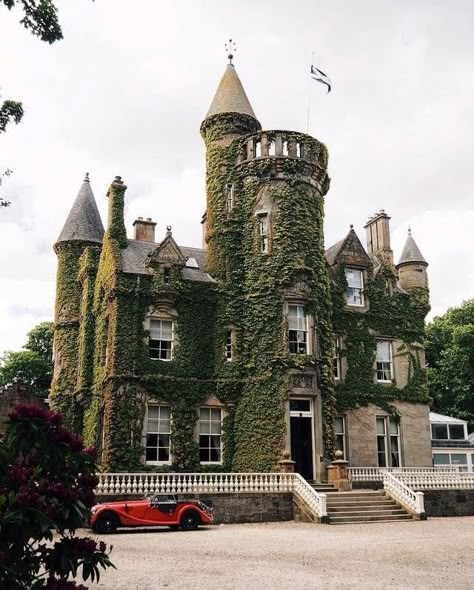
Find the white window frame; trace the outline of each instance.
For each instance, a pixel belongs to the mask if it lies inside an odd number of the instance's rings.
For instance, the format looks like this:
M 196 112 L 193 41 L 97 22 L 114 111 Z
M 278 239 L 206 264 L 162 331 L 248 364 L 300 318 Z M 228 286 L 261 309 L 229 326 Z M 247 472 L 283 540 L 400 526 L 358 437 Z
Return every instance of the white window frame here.
M 200 464 L 205 465 L 220 465 L 223 461 L 223 423 L 224 415 L 223 408 L 218 406 L 200 406 L 198 412 L 199 412 L 198 419 L 198 444 Z M 215 461 L 208 460 L 206 461 L 201 460 L 201 450 L 205 450 L 209 452 L 209 456 L 213 446 L 201 446 L 201 436 L 206 437 L 219 437 L 219 460 Z M 217 421 L 212 419 L 212 411 L 220 411 L 220 433 L 212 433 L 212 424 Z M 201 433 L 201 422 L 209 422 L 209 433 Z M 209 411 L 209 419 L 205 420 L 201 419 L 201 410 Z
M 304 305 L 299 303 L 288 303 L 287 319 L 288 325 L 288 352 L 291 354 L 303 354 L 307 355 L 311 354 L 311 348 L 310 344 L 308 315 Z M 298 334 L 303 332 L 304 336 L 305 351 L 303 352 L 298 350 L 295 352 L 290 350 L 292 342 L 296 343 L 297 349 L 300 342 Z M 291 332 L 296 332 L 296 342 L 290 339 Z M 290 314 L 290 308 L 296 308 L 296 315 L 294 316 Z M 292 318 L 296 319 L 296 329 L 292 327 L 291 320 Z M 303 320 L 304 323 L 300 325 L 299 320 Z M 302 315 L 298 312 L 302 309 Z
M 342 340 L 341 336 L 334 336 L 334 352 L 333 363 L 334 379 L 337 381 L 341 380 L 342 376 L 341 350 Z
M 345 267 L 345 275 L 347 283 L 346 300 L 346 305 L 353 307 L 364 307 L 365 303 L 364 290 L 364 270 L 352 267 Z M 359 273 L 360 277 L 360 286 L 356 286 L 354 281 L 351 283 L 349 279 L 349 273 Z
M 226 362 L 232 362 L 234 355 L 234 330 L 231 328 L 227 328 L 225 335 L 225 356 Z
M 343 459 L 347 461 L 347 450 L 346 429 L 347 431 L 346 424 L 346 417 L 343 415 L 337 417 L 336 415 L 334 424 L 336 441 L 336 450 L 343 450 Z M 338 432 L 337 423 L 338 420 L 341 420 L 342 430 Z M 338 440 L 342 440 L 342 445 L 338 445 Z M 342 449 L 337 448 L 338 446 L 342 446 Z
M 445 440 L 460 441 L 467 440 L 467 425 L 463 424 L 442 422 L 431 422 L 431 436 L 432 440 Z M 447 430 L 447 438 L 437 438 L 433 437 L 433 426 L 445 426 Z M 456 438 L 452 438 L 450 430 L 451 426 L 459 426 L 463 427 L 464 437 L 463 439 Z
M 175 330 L 175 322 L 173 319 L 165 317 L 154 317 L 150 317 L 149 324 L 149 329 L 148 350 L 150 355 L 150 350 L 157 350 L 159 354 L 162 348 L 159 346 L 151 348 L 150 344 L 152 340 L 156 341 L 157 343 L 166 342 L 172 342 L 169 350 L 170 358 L 155 358 L 150 356 L 150 360 L 163 361 L 168 362 L 174 359 Z M 160 338 L 152 339 L 152 322 L 161 322 L 160 330 L 162 333 L 162 322 L 167 322 L 171 323 L 171 340 Z
M 401 439 L 400 430 L 400 423 L 389 416 L 382 416 L 376 416 L 376 428 L 377 450 L 377 465 L 380 467 L 400 467 L 403 465 L 402 460 Z M 392 449 L 392 438 L 395 438 L 397 443 L 397 451 L 395 454 L 398 458 L 398 465 L 394 465 Z M 384 430 L 383 434 L 378 432 L 378 424 L 383 422 L 384 426 Z M 384 455 L 385 465 L 380 465 L 380 455 Z M 383 450 L 379 450 L 379 439 L 383 439 Z M 396 426 L 396 433 L 392 432 L 391 426 Z
M 144 432 L 145 441 L 144 446 L 145 460 L 145 464 L 150 465 L 170 465 L 172 461 L 171 447 L 172 443 L 171 437 L 172 425 L 172 417 L 171 408 L 168 404 L 152 403 L 148 403 L 146 410 Z M 168 410 L 169 419 L 164 419 L 164 421 L 169 421 L 169 431 L 160 432 L 161 412 L 161 408 L 167 408 Z M 157 422 L 158 424 L 156 431 L 149 431 L 150 411 L 151 408 L 158 408 Z M 147 460 L 147 448 L 156 448 L 157 456 L 157 460 Z M 159 460 L 159 448 L 168 448 L 168 460 Z M 153 445 L 148 445 L 148 435 L 157 435 L 157 443 L 156 447 Z M 168 436 L 168 446 L 160 445 L 160 436 Z
M 449 467 L 456 467 L 459 471 L 464 472 L 474 471 L 474 456 L 472 453 L 470 458 L 469 453 L 470 449 L 465 449 L 465 451 L 457 450 L 453 449 L 448 452 L 443 452 L 438 449 L 433 449 L 432 457 L 433 461 L 433 466 L 438 468 Z M 453 455 L 461 455 L 465 457 L 466 461 L 465 463 L 453 463 Z M 435 462 L 435 455 L 447 457 L 448 461 L 444 463 L 436 465 Z M 468 460 L 471 459 L 471 462 Z
M 257 214 L 258 227 L 259 245 L 259 249 L 262 254 L 269 254 L 269 217 L 268 213 L 264 212 Z
M 393 344 L 391 340 L 385 339 L 376 339 L 376 381 L 379 383 L 392 383 L 394 378 L 393 363 L 393 349 L 392 351 Z M 379 357 L 379 344 L 388 344 L 388 349 L 389 355 L 388 360 Z M 389 373 L 389 379 L 384 378 L 387 372 Z M 382 378 L 379 378 L 380 374 Z

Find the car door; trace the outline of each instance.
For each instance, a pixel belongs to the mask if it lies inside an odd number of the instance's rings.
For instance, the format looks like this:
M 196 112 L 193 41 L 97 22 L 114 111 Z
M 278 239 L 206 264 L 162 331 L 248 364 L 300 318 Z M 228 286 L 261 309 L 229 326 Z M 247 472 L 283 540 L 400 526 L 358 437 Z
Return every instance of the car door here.
M 157 498 L 150 502 L 145 513 L 145 520 L 159 524 L 167 524 L 176 522 L 177 502 L 175 496 L 162 496 L 164 497 Z

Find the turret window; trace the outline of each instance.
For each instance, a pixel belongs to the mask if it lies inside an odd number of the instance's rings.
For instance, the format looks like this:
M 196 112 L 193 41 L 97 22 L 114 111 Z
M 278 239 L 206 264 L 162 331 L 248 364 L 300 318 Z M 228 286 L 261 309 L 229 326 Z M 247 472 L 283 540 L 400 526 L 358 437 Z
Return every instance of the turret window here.
M 151 359 L 167 361 L 172 360 L 173 356 L 174 334 L 174 323 L 172 320 L 152 319 L 150 321 L 149 350 L 149 354 Z
M 357 269 L 349 268 L 345 268 L 345 274 L 347 282 L 347 305 L 356 306 L 364 306 L 363 289 L 363 271 Z
M 229 362 L 233 360 L 233 331 L 230 329 L 226 331 L 225 352 L 225 359 Z
M 259 140 L 255 142 L 255 157 L 261 157 L 262 154 L 262 150 L 261 141 Z
M 268 214 L 262 214 L 258 216 L 259 237 L 260 243 L 260 251 L 263 253 L 268 253 L 269 249 L 268 228 Z
M 286 140 L 284 140 L 282 146 L 282 155 L 284 156 L 288 156 L 289 153 L 288 148 L 288 141 Z
M 288 335 L 289 351 L 292 354 L 308 354 L 308 319 L 303 305 L 288 305 L 288 327 L 289 331 Z
M 268 147 L 268 155 L 271 156 L 275 156 L 276 154 L 276 149 L 275 140 L 274 142 L 273 140 L 269 142 Z
M 235 185 L 236 184 L 232 183 L 226 185 L 226 209 L 228 213 L 232 211 L 233 208 L 235 203 Z
M 391 340 L 377 340 L 376 368 L 377 380 L 379 382 L 391 382 L 393 378 L 392 346 Z

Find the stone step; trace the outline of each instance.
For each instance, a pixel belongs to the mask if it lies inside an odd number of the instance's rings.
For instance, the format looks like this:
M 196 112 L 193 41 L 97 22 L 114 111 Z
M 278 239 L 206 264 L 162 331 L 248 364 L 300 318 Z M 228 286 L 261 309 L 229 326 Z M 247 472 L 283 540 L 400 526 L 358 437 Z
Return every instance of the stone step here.
M 385 504 L 358 504 L 350 503 L 352 504 L 336 505 L 327 505 L 327 512 L 341 512 L 353 510 L 357 510 L 361 511 L 366 510 L 381 510 L 400 509 L 399 505 L 395 503 Z
M 340 492 L 337 494 L 332 494 L 328 497 L 328 501 L 340 502 L 345 501 L 372 501 L 385 500 L 390 497 L 383 494 L 377 495 L 359 495 L 361 494 L 350 495 L 344 492 Z
M 410 514 L 402 513 L 403 514 L 391 515 L 383 514 L 379 515 L 375 515 L 347 516 L 330 516 L 330 524 L 341 524 L 374 522 L 389 522 L 406 521 L 413 520 L 413 518 Z
M 344 511 L 336 512 L 328 511 L 328 515 L 330 518 L 337 517 L 335 518 L 344 517 L 358 517 L 373 516 L 396 515 L 406 515 L 406 513 L 403 509 L 399 508 L 392 508 L 394 509 L 378 510 L 358 510 Z
M 327 505 L 335 506 L 346 505 L 355 505 L 370 504 L 383 505 L 391 503 L 394 503 L 394 500 L 387 498 L 376 499 L 366 498 L 362 498 L 355 500 L 342 499 L 330 497 L 331 498 L 327 497 Z
M 388 517 L 383 520 L 379 520 L 368 523 L 367 521 L 360 521 L 358 520 L 350 521 L 330 522 L 329 524 L 335 526 L 355 525 L 358 524 L 391 524 L 395 522 L 408 523 L 414 521 L 411 518 L 407 519 L 401 519 L 397 517 Z

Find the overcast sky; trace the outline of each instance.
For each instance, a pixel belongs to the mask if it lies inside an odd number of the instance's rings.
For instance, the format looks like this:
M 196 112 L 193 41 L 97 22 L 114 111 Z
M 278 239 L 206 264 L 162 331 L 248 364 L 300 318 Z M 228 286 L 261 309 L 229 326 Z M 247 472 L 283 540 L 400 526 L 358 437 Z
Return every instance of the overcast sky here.
M 326 0 L 240 0 L 233 2 L 194 0 L 64 0 L 57 2 L 65 39 L 49 47 L 19 26 L 20 11 L 0 8 L 0 79 L 2 98 L 22 99 L 26 113 L 22 122 L 0 137 L 0 169 L 11 168 L 15 172 L 1 188 L 1 195 L 12 202 L 10 209 L 0 211 L 0 350 L 21 348 L 28 330 L 40 321 L 53 318 L 56 258 L 52 249 L 87 170 L 90 174 L 92 187 L 105 224 L 106 190 L 115 175 L 121 175 L 129 188 L 126 194 L 126 222 L 130 237 L 135 216 L 151 217 L 158 222 L 157 237 L 164 237 L 166 225 L 173 225 L 173 235 L 182 246 L 201 246 L 201 216 L 205 208 L 204 149 L 198 128 L 211 102 L 226 63 L 224 44 L 229 36 L 237 40 L 236 67 L 262 128 L 306 131 L 309 87 L 311 108 L 310 133 L 328 145 L 331 188 L 326 198 L 326 247 L 343 237 L 352 223 L 365 244 L 364 222 L 381 207 L 391 215 L 392 245 L 398 260 L 410 224 L 416 241 L 428 262 L 433 314 L 438 315 L 474 294 L 474 3 L 470 0 Z M 331 77 L 334 90 L 326 96 L 324 86 L 308 81 L 312 51 L 317 65 Z

